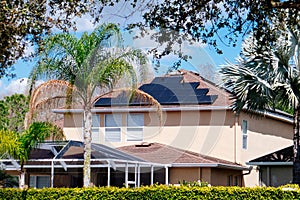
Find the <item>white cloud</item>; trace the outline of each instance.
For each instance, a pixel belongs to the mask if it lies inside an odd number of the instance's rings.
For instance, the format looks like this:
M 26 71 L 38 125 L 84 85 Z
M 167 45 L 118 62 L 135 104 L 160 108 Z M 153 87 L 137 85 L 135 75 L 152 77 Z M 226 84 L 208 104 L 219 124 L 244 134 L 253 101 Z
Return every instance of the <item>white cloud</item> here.
M 23 94 L 28 95 L 28 88 L 29 90 L 28 83 L 28 78 L 22 78 L 14 80 L 13 80 L 7 85 L 5 85 L 0 79 L 0 99 L 4 97 L 5 96 L 10 96 L 14 94 Z M 40 80 L 38 82 L 37 80 L 36 86 L 37 86 L 44 82 Z
M 21 79 L 14 80 L 9 83 L 10 84 L 5 87 L 5 92 L 7 96 L 14 94 L 25 94 L 27 90 L 28 82 L 28 78 L 19 78 Z
M 76 22 L 77 32 L 93 31 L 95 28 L 97 26 L 92 23 L 92 18 L 90 16 L 86 15 L 85 15 L 81 17 L 79 17 L 81 18 L 77 17 L 73 20 Z

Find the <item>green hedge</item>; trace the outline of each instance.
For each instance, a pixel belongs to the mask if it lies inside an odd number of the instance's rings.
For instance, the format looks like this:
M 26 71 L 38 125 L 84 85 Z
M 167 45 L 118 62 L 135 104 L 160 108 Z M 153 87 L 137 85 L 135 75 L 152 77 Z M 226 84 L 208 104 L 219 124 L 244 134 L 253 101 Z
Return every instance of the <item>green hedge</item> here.
M 292 199 L 300 199 L 300 192 L 299 188 L 289 190 L 281 188 L 263 187 L 248 188 L 236 187 L 192 187 L 182 186 L 178 187 L 174 186 L 162 186 L 155 186 L 136 188 L 137 189 L 131 188 L 102 187 L 86 188 L 55 188 L 33 189 L 20 190 L 18 189 L 0 189 L 0 199 L 7 199 L 11 200 L 14 199 L 21 200 L 19 199 L 38 200 L 63 200 L 96 199 L 155 199 L 159 200 L 164 199 L 242 199 Z

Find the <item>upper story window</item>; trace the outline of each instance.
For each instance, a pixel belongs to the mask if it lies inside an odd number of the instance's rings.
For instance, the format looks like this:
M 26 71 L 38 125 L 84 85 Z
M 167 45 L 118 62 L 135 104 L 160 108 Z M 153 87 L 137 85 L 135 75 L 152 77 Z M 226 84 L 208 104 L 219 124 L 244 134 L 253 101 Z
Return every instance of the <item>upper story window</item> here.
M 120 142 L 121 140 L 121 131 L 122 119 L 122 115 L 120 114 L 106 114 L 105 117 L 105 141 L 108 142 Z
M 247 149 L 248 145 L 248 132 L 247 134 L 248 128 L 248 124 L 247 120 L 243 120 L 242 123 L 242 138 L 243 136 L 242 143 L 242 147 L 243 149 Z
M 92 142 L 96 143 L 100 143 L 100 115 L 98 114 L 93 114 L 92 117 Z
M 98 114 L 93 114 L 92 117 L 92 127 L 95 128 L 99 128 L 100 126 L 100 115 Z
M 143 141 L 143 134 L 144 118 L 144 114 L 134 113 L 129 113 L 131 114 L 127 114 L 127 133 L 126 135 L 127 141 Z

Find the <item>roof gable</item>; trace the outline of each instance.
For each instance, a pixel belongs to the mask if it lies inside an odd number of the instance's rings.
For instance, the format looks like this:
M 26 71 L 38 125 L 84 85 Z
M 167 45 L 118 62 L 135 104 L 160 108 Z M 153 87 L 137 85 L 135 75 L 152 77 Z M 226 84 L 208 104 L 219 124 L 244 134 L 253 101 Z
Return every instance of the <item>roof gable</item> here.
M 249 164 L 254 163 L 259 163 L 268 162 L 266 163 L 275 162 L 293 162 L 293 146 L 289 146 L 289 147 L 284 148 L 266 155 L 259 157 L 248 162 Z

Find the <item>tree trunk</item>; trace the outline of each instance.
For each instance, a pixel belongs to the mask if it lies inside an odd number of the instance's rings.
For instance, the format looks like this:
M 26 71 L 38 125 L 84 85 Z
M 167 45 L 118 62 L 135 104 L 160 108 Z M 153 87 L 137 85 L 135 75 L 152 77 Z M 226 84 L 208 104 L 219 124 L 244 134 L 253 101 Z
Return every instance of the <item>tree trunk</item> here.
M 85 187 L 89 187 L 91 184 L 91 169 L 90 165 L 91 153 L 91 143 L 92 137 L 91 139 L 92 125 L 92 120 L 91 105 L 86 105 L 84 108 L 84 157 L 83 176 L 83 186 Z
M 296 184 L 300 184 L 300 157 L 299 140 L 299 128 L 300 110 L 300 106 L 297 106 L 294 112 L 294 135 L 293 140 L 294 144 L 293 148 L 294 152 L 293 167 L 293 183 Z
M 24 189 L 25 187 L 25 171 L 23 170 L 20 171 L 19 180 L 19 187 L 20 189 Z

